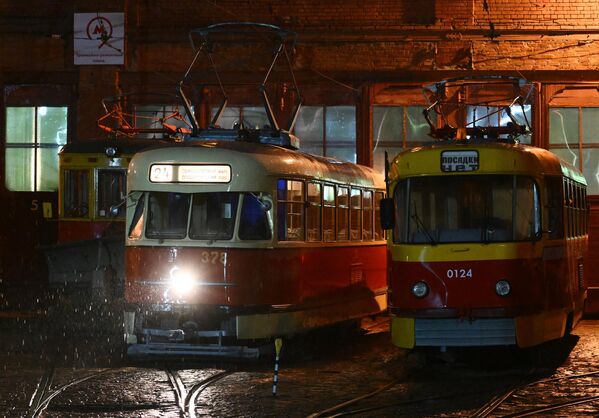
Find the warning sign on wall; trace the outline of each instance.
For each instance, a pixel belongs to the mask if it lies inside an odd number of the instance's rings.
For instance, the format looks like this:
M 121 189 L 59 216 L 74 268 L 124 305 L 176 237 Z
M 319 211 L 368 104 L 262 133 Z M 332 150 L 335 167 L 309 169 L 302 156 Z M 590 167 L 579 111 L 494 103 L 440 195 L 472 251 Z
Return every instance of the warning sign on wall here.
M 125 46 L 124 37 L 124 13 L 74 13 L 74 65 L 119 65 L 124 64 L 124 50 Z

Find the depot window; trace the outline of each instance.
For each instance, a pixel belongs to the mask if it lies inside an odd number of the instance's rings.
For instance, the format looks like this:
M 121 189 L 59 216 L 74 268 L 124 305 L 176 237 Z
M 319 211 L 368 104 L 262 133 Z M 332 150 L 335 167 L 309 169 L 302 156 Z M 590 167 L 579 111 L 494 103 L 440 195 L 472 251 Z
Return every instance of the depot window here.
M 47 191 L 56 191 L 58 187 L 58 151 L 67 141 L 67 121 L 68 107 L 26 106 L 8 106 L 6 110 L 6 130 L 5 169 L 5 185 L 9 190 L 24 192 Z
M 353 162 L 357 162 L 356 149 L 356 110 L 354 106 L 305 106 L 300 109 L 293 133 L 300 139 L 300 150 L 312 154 L 336 158 L 340 160 Z
M 599 195 L 599 107 L 549 107 L 549 150 L 581 170 L 588 182 L 588 195 Z
M 164 124 L 169 124 L 173 129 L 180 129 L 184 131 L 189 131 L 191 127 L 186 111 L 177 105 L 159 104 L 148 104 L 146 105 L 135 105 L 133 119 L 130 124 L 140 129 L 139 138 L 160 139 L 165 138 L 164 129 Z
M 261 107 L 245 106 L 238 106 L 236 107 L 226 107 L 216 123 L 220 127 L 226 129 L 237 129 L 241 128 L 246 129 L 270 129 L 270 124 L 265 109 Z M 212 118 L 219 109 L 215 106 L 212 110 Z
M 485 127 L 494 126 L 505 127 L 514 121 L 509 117 L 505 107 L 491 106 L 467 106 L 466 111 L 466 127 Z M 511 115 L 518 124 L 525 126 L 530 126 L 532 122 L 532 109 L 531 105 L 515 105 L 509 108 Z M 531 144 L 531 137 L 533 136 L 529 133 L 524 135 L 519 136 L 518 139 L 521 143 L 527 144 Z
M 430 131 L 430 127 L 423 115 L 424 106 L 385 106 L 377 105 L 373 107 L 372 129 L 373 147 L 373 165 L 374 169 L 380 172 L 384 172 L 384 154 L 386 150 L 390 160 L 405 149 L 434 142 L 434 139 L 428 135 Z

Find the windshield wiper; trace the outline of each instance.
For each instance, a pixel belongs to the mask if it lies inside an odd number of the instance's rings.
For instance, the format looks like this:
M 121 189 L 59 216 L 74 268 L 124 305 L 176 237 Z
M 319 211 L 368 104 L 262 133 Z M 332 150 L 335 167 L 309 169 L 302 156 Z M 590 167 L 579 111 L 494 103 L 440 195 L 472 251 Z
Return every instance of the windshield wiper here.
M 417 223 L 419 230 L 423 232 L 427 237 L 432 245 L 436 245 L 437 243 L 430 232 L 426 227 L 421 219 L 418 215 L 417 212 L 416 205 L 414 204 L 413 214 L 411 216 L 412 219 Z

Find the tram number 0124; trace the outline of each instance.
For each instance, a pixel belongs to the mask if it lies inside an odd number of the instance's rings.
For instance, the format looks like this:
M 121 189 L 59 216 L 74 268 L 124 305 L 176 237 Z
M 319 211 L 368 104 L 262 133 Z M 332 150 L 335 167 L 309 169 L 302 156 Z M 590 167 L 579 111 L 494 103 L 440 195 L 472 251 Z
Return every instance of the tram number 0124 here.
M 471 279 L 473 276 L 472 269 L 447 269 L 446 274 L 447 278 L 452 279 L 456 278 L 459 279 Z

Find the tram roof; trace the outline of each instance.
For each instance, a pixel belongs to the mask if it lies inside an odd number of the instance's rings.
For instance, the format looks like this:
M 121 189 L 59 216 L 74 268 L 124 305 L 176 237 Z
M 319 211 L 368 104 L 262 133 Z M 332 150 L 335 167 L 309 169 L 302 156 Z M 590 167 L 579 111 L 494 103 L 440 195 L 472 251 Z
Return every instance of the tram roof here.
M 497 143 L 452 143 L 439 143 L 422 147 L 416 147 L 402 152 L 395 157 L 390 167 L 389 178 L 393 180 L 398 178 L 419 175 L 431 175 L 442 174 L 440 160 L 441 152 L 451 150 L 459 151 L 476 150 L 480 156 L 480 170 L 451 174 L 471 174 L 514 173 L 531 174 L 536 173 L 562 175 L 581 183 L 586 184 L 586 180 L 579 170 L 553 153 L 545 149 L 521 144 Z
M 133 154 L 142 150 L 156 147 L 171 146 L 172 142 L 163 140 L 139 138 L 93 138 L 69 143 L 63 146 L 60 151 L 60 154 L 90 154 L 95 153 L 100 154 L 104 154 L 108 148 L 114 148 L 117 154 Z
M 365 187 L 384 188 L 383 176 L 371 168 L 364 166 L 331 158 L 317 156 L 277 146 L 238 141 L 205 141 L 197 142 L 178 143 L 166 148 L 146 150 L 135 155 L 129 166 L 129 189 L 143 189 L 150 187 L 155 190 L 170 186 L 170 184 L 162 185 L 149 182 L 149 170 L 152 164 L 223 164 L 230 165 L 232 169 L 231 187 L 251 187 L 262 183 L 275 176 L 302 179 L 306 178 Z

